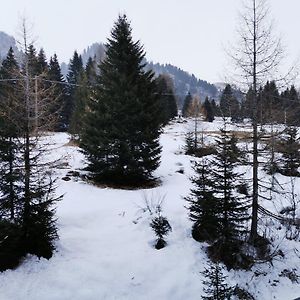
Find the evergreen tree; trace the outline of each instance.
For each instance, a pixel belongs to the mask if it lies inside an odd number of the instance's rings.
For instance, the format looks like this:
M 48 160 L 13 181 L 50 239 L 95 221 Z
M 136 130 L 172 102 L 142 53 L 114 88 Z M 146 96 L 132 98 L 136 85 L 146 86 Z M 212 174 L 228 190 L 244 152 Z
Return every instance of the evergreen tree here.
M 219 107 L 216 102 L 215 99 L 212 99 L 211 104 L 212 112 L 214 116 L 219 116 L 217 117 L 221 116 Z
M 44 51 L 43 48 L 41 48 L 38 54 L 37 59 L 37 73 L 39 74 L 43 74 L 45 76 L 48 70 L 48 66 L 46 56 Z
M 1 163 L 0 168 L 0 219 L 9 219 L 14 223 L 19 216 L 20 210 L 20 195 L 20 190 L 18 181 L 20 180 L 19 161 L 20 159 L 17 152 L 18 146 L 18 141 L 17 139 L 20 133 L 18 128 L 16 112 L 18 109 L 16 106 L 16 97 L 18 97 L 17 89 L 18 81 L 11 81 L 11 78 L 17 78 L 19 74 L 19 68 L 12 48 L 10 48 L 6 59 L 2 62 L 2 66 L 0 72 L 0 78 L 3 80 L 8 79 L 9 81 L 1 81 L 0 85 L 0 159 Z
M 225 281 L 227 277 L 223 275 L 222 269 L 218 263 L 209 262 L 209 268 L 202 272 L 203 276 L 204 274 L 205 279 L 203 283 L 206 287 L 204 290 L 206 296 L 200 297 L 204 300 L 221 300 L 230 299 L 230 297 L 232 290 Z
M 38 74 L 33 64 L 33 46 L 27 46 L 26 40 L 26 36 L 24 36 L 23 52 L 27 54 L 24 58 L 22 74 L 22 78 L 19 89 L 20 97 L 16 100 L 19 107 L 17 118 L 18 124 L 21 131 L 19 140 L 18 150 L 22 156 L 22 180 L 20 184 L 22 199 L 22 211 L 20 221 L 22 232 L 22 249 L 24 254 L 30 253 L 39 257 L 51 258 L 54 248 L 54 241 L 57 237 L 55 221 L 56 223 L 54 204 L 61 197 L 55 197 L 54 193 L 55 187 L 51 175 L 52 163 L 45 163 L 44 158 L 47 151 L 47 145 L 43 146 L 40 142 L 40 132 L 48 131 L 53 119 L 51 108 L 53 107 L 52 95 L 47 87 L 40 85 L 37 91 L 36 88 L 36 81 L 32 79 Z M 39 98 L 36 102 L 36 96 L 38 91 Z M 38 115 L 37 110 L 40 112 Z
M 150 224 L 151 227 L 154 231 L 157 237 L 157 239 L 155 247 L 158 250 L 164 248 L 166 245 L 165 237 L 172 229 L 166 217 L 164 217 L 160 215 L 159 215 L 154 218 L 153 219 Z
M 49 69 L 47 73 L 47 78 L 50 82 L 49 86 L 52 86 L 52 90 L 54 102 L 54 104 L 52 107 L 52 112 L 57 115 L 57 122 L 54 129 L 57 131 L 65 131 L 67 127 L 67 118 L 65 109 L 66 105 L 66 87 L 64 78 L 61 72 L 60 63 L 59 65 L 58 59 L 56 53 L 50 59 L 49 65 Z
M 297 127 L 287 126 L 284 131 L 284 135 L 281 140 L 282 156 L 282 160 L 283 166 L 281 172 L 283 175 L 290 176 L 300 176 L 298 169 L 300 165 L 300 152 L 299 154 L 300 145 L 299 141 L 297 137 Z
M 214 160 L 211 165 L 212 174 L 214 185 L 214 194 L 217 203 L 216 206 L 219 210 L 217 213 L 218 217 L 218 237 L 214 243 L 210 246 L 210 254 L 214 259 L 223 261 L 229 268 L 236 267 L 241 261 L 241 250 L 240 248 L 242 236 L 246 233 L 245 222 L 249 219 L 247 199 L 245 195 L 241 194 L 238 187 L 239 187 L 242 181 L 239 174 L 234 169 L 238 164 L 238 160 L 236 156 L 235 146 L 233 146 L 233 140 L 230 134 L 226 129 L 221 129 L 221 137 L 217 141 L 217 153 Z
M 159 75 L 157 79 L 155 81 L 157 85 L 157 91 L 159 95 L 161 108 L 162 122 L 163 124 L 167 124 L 171 119 L 177 116 L 177 108 L 176 99 L 174 93 L 174 88 L 172 80 L 169 76 L 165 74 L 166 75 Z
M 284 120 L 284 114 L 282 111 L 282 104 L 281 99 L 279 96 L 279 92 L 276 85 L 275 81 L 267 81 L 267 82 L 263 88 L 260 92 L 258 100 L 258 110 L 260 123 L 262 124 L 270 122 L 273 123 L 276 121 L 279 122 L 283 122 Z
M 220 110 L 223 117 L 231 117 L 232 122 L 233 121 L 237 121 L 240 117 L 240 112 L 239 103 L 233 92 L 231 85 L 227 84 L 224 89 L 221 96 L 220 101 Z
M 213 122 L 214 118 L 214 114 L 212 106 L 208 98 L 209 97 L 206 97 L 203 105 L 205 118 L 205 121 L 212 122 Z
M 28 69 L 32 77 L 34 77 L 37 75 L 39 75 L 39 67 L 40 67 L 38 63 L 37 54 L 36 49 L 33 44 L 32 44 L 28 46 L 25 53 L 26 59 L 28 62 Z M 23 70 L 25 67 L 26 66 L 23 66 Z
M 24 59 L 22 73 L 17 64 L 11 48 L 7 57 L 3 62 L 0 74 L 2 79 L 8 79 L 15 78 L 20 80 L 12 80 L 1 82 L 0 97 L 0 155 L 1 159 L 0 178 L 0 226 L 1 230 L 0 239 L 0 270 L 16 267 L 22 257 L 29 253 L 50 258 L 54 249 L 53 242 L 56 237 L 56 230 L 53 205 L 57 198 L 52 195 L 54 191 L 53 182 L 48 180 L 49 170 L 45 170 L 45 161 L 41 162 L 42 157 L 41 146 L 37 144 L 36 111 L 35 112 L 36 103 L 35 98 L 36 92 L 33 74 L 37 75 L 33 62 L 34 47 L 24 47 Z M 44 107 L 48 106 L 44 102 Z
M 85 70 L 87 81 L 90 86 L 95 85 L 97 80 L 97 65 L 95 59 L 92 59 L 90 56 L 87 62 Z
M 211 161 L 203 161 L 195 166 L 196 176 L 192 180 L 195 186 L 191 191 L 191 195 L 185 199 L 189 202 L 190 219 L 194 222 L 192 230 L 193 237 L 199 241 L 205 241 L 210 243 L 209 253 L 212 258 L 217 261 L 223 261 L 229 268 L 238 267 L 242 260 L 243 255 L 241 252 L 242 236 L 246 233 L 245 222 L 249 219 L 248 214 L 248 207 L 246 195 L 240 188 L 242 181 L 238 173 L 234 169 L 238 164 L 237 154 L 235 141 L 227 130 L 221 129 L 221 137 L 217 139 L 216 153 L 214 157 Z
M 68 88 L 67 89 L 67 98 L 66 105 L 64 109 L 64 113 L 63 113 L 66 119 L 66 123 L 68 130 L 70 125 L 71 120 L 77 100 L 79 102 L 83 100 L 76 97 L 79 94 L 76 94 L 79 82 L 83 79 L 84 73 L 85 72 L 81 56 L 75 51 L 69 65 L 69 71 L 67 75 Z M 73 129 L 74 133 L 75 129 Z
M 194 239 L 200 242 L 206 241 L 211 242 L 215 241 L 219 234 L 219 217 L 218 213 L 217 200 L 215 196 L 214 187 L 214 179 L 211 175 L 210 162 L 204 159 L 200 162 L 195 164 L 194 169 L 197 175 L 191 179 L 195 187 L 191 191 L 190 196 L 186 198 L 189 204 L 189 215 L 190 219 L 194 222 L 192 229 L 192 235 Z
M 192 102 L 192 97 L 190 93 L 187 93 L 189 94 L 185 97 L 183 106 L 182 111 L 182 116 L 184 117 L 188 117 L 188 110 Z
M 99 84 L 95 90 L 86 120 L 85 128 L 83 133 L 81 146 L 89 162 L 88 170 L 90 170 L 94 179 L 98 181 L 104 181 L 112 183 L 137 185 L 153 179 L 152 173 L 159 165 L 161 148 L 159 144 L 159 137 L 161 125 L 161 119 L 159 115 L 159 99 L 156 94 L 156 88 L 152 71 L 145 72 L 143 62 L 145 54 L 139 42 L 133 42 L 130 25 L 125 15 L 119 17 L 111 33 L 111 37 L 106 46 L 106 58 L 101 65 L 101 70 L 98 80 Z
M 82 73 L 77 82 L 78 86 L 74 89 L 73 95 L 74 101 L 72 114 L 70 118 L 69 132 L 73 135 L 73 138 L 79 138 L 81 135 L 84 125 L 84 121 L 86 113 L 87 107 L 87 100 L 89 96 L 89 92 L 88 81 L 86 73 Z

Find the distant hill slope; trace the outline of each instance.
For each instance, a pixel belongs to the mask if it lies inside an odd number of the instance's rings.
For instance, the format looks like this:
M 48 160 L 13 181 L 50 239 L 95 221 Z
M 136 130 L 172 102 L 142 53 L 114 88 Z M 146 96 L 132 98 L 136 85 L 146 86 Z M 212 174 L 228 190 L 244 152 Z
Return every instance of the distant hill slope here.
M 201 100 L 204 101 L 205 97 L 208 96 L 212 98 L 218 98 L 219 92 L 218 88 L 214 85 L 204 80 L 198 79 L 194 75 L 187 72 L 177 67 L 170 64 L 164 64 L 149 62 L 147 62 L 146 70 L 152 69 L 155 72 L 157 76 L 161 74 L 167 74 L 173 79 L 174 83 L 175 91 L 177 98 L 179 106 L 181 106 L 185 97 L 188 92 L 199 95 Z M 15 38 L 5 33 L 0 31 L 0 62 L 5 58 L 10 47 L 13 47 L 16 57 L 20 57 L 21 53 L 19 52 Z M 89 57 L 96 58 L 97 62 L 100 62 L 105 56 L 105 48 L 104 44 L 100 43 L 95 43 L 83 50 L 82 54 L 81 52 L 83 62 L 85 65 Z M 68 71 L 68 62 L 61 65 L 63 75 L 66 76 Z
M 12 47 L 16 55 L 18 56 L 19 52 L 15 38 L 9 35 L 4 32 L 0 31 L 0 61 L 1 61 L 6 58 L 9 48 Z
M 179 105 L 182 105 L 183 101 L 185 97 L 189 91 L 192 95 L 196 94 L 200 96 L 201 101 L 204 101 L 207 96 L 211 98 L 217 98 L 219 93 L 219 92 L 216 86 L 204 80 L 198 79 L 193 75 L 177 67 L 170 64 L 161 64 L 151 62 L 147 64 L 147 69 L 152 69 L 157 75 L 164 74 L 168 74 L 172 77 L 174 82 L 175 92 L 177 96 Z
M 161 74 L 168 74 L 173 80 L 178 103 L 180 107 L 183 103 L 185 97 L 189 92 L 193 95 L 198 94 L 203 102 L 206 96 L 217 99 L 220 93 L 216 86 L 204 80 L 198 79 L 194 75 L 187 72 L 177 67 L 170 64 L 164 64 L 149 62 L 146 61 L 147 64 L 146 67 L 147 70 L 153 70 L 157 76 Z M 99 63 L 105 56 L 105 48 L 104 44 L 100 43 L 95 43 L 83 50 L 81 54 L 84 65 L 86 63 L 89 57 L 96 58 Z M 62 65 L 62 71 L 66 77 L 68 66 L 64 62 Z

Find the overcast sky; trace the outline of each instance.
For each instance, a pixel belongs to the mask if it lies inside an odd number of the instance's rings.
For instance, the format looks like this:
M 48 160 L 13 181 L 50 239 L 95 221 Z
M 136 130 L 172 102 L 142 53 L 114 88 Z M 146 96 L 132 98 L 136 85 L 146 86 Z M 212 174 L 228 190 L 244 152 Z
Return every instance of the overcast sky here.
M 25 0 L 9 0 L 1 4 L 0 30 L 15 36 L 18 30 L 19 18 L 24 15 L 34 24 L 34 33 L 38 38 L 37 47 L 43 46 L 46 51 L 47 56 L 57 53 L 60 61 L 68 61 L 76 48 L 80 52 L 89 45 L 95 42 L 105 42 L 110 32 L 111 28 L 119 13 L 126 13 L 132 23 L 134 39 L 140 39 L 146 50 L 148 60 L 163 63 L 171 63 L 203 79 L 213 82 L 222 81 L 226 62 L 224 48 L 229 42 L 234 40 L 235 28 L 238 10 L 240 6 L 241 0 L 153 0 L 149 1 L 139 0 Z M 282 36 L 289 55 L 294 58 L 300 54 L 300 38 L 299 34 L 300 24 L 300 0 L 269 0 L 273 17 L 276 21 L 277 32 Z

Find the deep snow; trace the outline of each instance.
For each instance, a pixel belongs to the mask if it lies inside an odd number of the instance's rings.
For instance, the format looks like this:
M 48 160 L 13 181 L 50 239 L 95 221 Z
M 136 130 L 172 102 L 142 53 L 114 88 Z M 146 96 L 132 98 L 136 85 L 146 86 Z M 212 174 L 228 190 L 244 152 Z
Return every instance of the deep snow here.
M 184 135 L 193 125 L 191 120 L 187 123 L 174 123 L 166 127 L 160 139 L 163 149 L 161 165 L 155 174 L 162 180 L 162 184 L 156 188 L 144 190 L 123 190 L 96 187 L 75 178 L 68 182 L 61 180 L 69 170 L 80 170 L 84 165 L 84 159 L 77 147 L 67 145 L 70 136 L 62 133 L 47 137 L 56 144 L 51 155 L 52 159 L 62 157 L 64 162 L 69 164 L 65 168 L 57 170 L 58 180 L 57 194 L 64 194 L 64 199 L 57 204 L 58 225 L 60 238 L 57 242 L 57 251 L 50 260 L 27 257 L 19 268 L 0 273 L 0 300 L 73 300 L 126 299 L 130 300 L 155 299 L 165 300 L 200 299 L 203 290 L 201 273 L 207 265 L 205 250 L 206 245 L 195 242 L 191 237 L 191 226 L 183 197 L 188 195 L 191 184 L 189 179 L 193 172 L 191 166 L 194 158 L 183 154 Z M 251 271 L 223 271 L 228 277 L 228 283 L 232 285 L 238 283 L 255 295 L 257 299 L 267 300 L 272 299 L 291 300 L 300 295 L 300 285 L 292 283 L 289 279 L 279 276 L 282 270 L 295 268 L 299 270 L 300 249 L 299 242 L 287 241 L 283 238 L 285 231 L 275 222 L 270 225 L 270 220 L 262 218 L 261 224 L 268 222 L 271 234 L 274 238 L 274 250 L 277 246 L 285 252 L 285 257 L 274 260 L 273 265 L 266 263 L 256 265 Z M 153 248 L 155 240 L 154 234 L 149 225 L 151 218 L 149 212 L 145 211 L 145 198 L 154 203 L 164 197 L 163 214 L 168 218 L 173 230 L 167 238 L 168 246 L 158 251 Z M 221 126 L 221 122 L 203 123 L 199 125 L 206 131 L 214 132 Z M 273 203 L 266 203 L 266 207 L 274 210 Z M 238 127 L 232 126 L 236 130 L 243 130 Z M 213 133 L 207 140 L 212 141 Z M 185 174 L 177 173 L 183 169 Z

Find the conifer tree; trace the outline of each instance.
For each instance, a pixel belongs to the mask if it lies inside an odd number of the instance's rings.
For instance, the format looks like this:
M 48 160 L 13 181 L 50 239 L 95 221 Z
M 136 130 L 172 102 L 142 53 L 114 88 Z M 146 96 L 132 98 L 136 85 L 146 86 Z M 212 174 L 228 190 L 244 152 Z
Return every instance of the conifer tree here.
M 55 102 L 52 108 L 52 112 L 57 115 L 57 122 L 54 129 L 57 131 L 65 131 L 67 127 L 67 118 L 65 109 L 67 100 L 66 93 L 66 87 L 64 78 L 61 72 L 60 63 L 59 65 L 58 59 L 56 53 L 50 59 L 48 72 L 47 73 L 47 80 L 49 80 L 49 84 L 52 88 L 53 98 Z
M 283 166 L 281 170 L 281 174 L 288 176 L 300 176 L 298 169 L 300 165 L 300 152 L 299 154 L 300 145 L 299 141 L 297 137 L 297 127 L 287 126 L 284 131 L 283 136 L 281 140 L 282 156 L 282 160 Z
M 39 74 L 43 74 L 45 76 L 48 70 L 48 65 L 46 55 L 43 48 L 41 48 L 37 56 L 37 73 Z
M 240 193 L 238 187 L 242 182 L 241 177 L 235 170 L 235 168 L 238 164 L 237 154 L 233 145 L 232 137 L 226 128 L 221 129 L 221 137 L 217 141 L 217 153 L 214 160 L 211 165 L 212 174 L 214 185 L 213 185 L 216 201 L 216 206 L 218 209 L 218 236 L 215 242 L 210 247 L 210 254 L 214 259 L 223 261 L 229 268 L 234 267 L 241 262 L 240 246 L 242 238 L 246 234 L 245 222 L 249 219 L 248 210 L 249 207 L 246 195 Z
M 28 69 L 32 77 L 34 77 L 39 74 L 39 69 L 40 67 L 38 63 L 37 53 L 36 49 L 33 44 L 30 44 L 26 50 L 25 57 L 26 55 L 26 59 L 28 62 Z M 26 66 L 23 66 L 23 70 L 25 67 Z
M 188 93 L 184 100 L 184 102 L 182 110 L 182 116 L 184 117 L 188 117 L 188 110 L 192 102 L 192 97 L 190 93 Z
M 69 131 L 73 136 L 73 138 L 78 139 L 80 138 L 83 129 L 84 123 L 84 119 L 86 114 L 87 106 L 87 100 L 89 96 L 89 91 L 87 74 L 84 71 L 79 77 L 77 81 L 78 86 L 74 89 L 73 96 L 74 101 L 73 106 L 73 110 L 70 119 Z
M 20 183 L 22 199 L 22 211 L 20 221 L 22 233 L 22 249 L 24 254 L 28 253 L 42 257 L 49 258 L 52 256 L 54 248 L 54 241 L 57 237 L 54 203 L 61 198 L 55 196 L 55 185 L 50 171 L 53 166 L 51 162 L 46 164 L 43 160 L 48 146 L 40 143 L 40 133 L 51 128 L 53 121 L 51 108 L 53 107 L 52 95 L 48 88 L 41 85 L 37 91 L 36 80 L 33 80 L 36 71 L 33 67 L 32 62 L 32 52 L 33 46 L 28 44 L 25 27 L 24 29 L 23 45 L 23 52 L 25 53 L 19 90 L 20 96 L 16 100 L 19 106 L 18 115 L 18 122 L 21 132 L 18 149 L 22 156 L 22 180 Z M 36 122 L 40 117 L 44 122 Z M 39 114 L 37 114 L 36 105 L 38 108 Z M 27 26 L 24 22 L 22 26 Z M 37 94 L 39 99 L 36 99 Z
M 95 85 L 97 80 L 97 65 L 96 60 L 89 57 L 89 58 L 86 65 L 85 71 L 87 79 L 88 84 L 91 86 Z
M 163 124 L 167 124 L 171 119 L 177 116 L 177 108 L 176 99 L 174 93 L 174 88 L 172 80 L 168 75 L 164 74 L 165 75 L 159 75 L 156 79 L 155 81 L 157 85 L 157 91 L 159 95 L 160 99 L 161 110 L 162 122 Z
M 57 237 L 53 205 L 60 197 L 54 197 L 55 186 L 50 174 L 53 166 L 51 163 L 45 163 L 45 152 L 48 145 L 39 143 L 39 132 L 48 129 L 52 122 L 46 117 L 51 115 L 49 108 L 51 100 L 51 96 L 48 89 L 37 88 L 35 77 L 38 75 L 35 62 L 36 62 L 35 49 L 31 44 L 29 46 L 25 22 L 23 22 L 23 54 L 22 69 L 18 68 L 11 50 L 1 69 L 1 75 L 9 79 L 0 96 L 1 112 L 0 137 L 1 141 L 9 141 L 7 149 L 0 149 L 1 159 L 8 153 L 6 162 L 9 167 L 6 173 L 1 172 L 0 196 L 7 196 L 7 187 L 12 188 L 17 198 L 13 201 L 8 202 L 10 211 L 9 218 L 4 208 L 0 206 L 0 270 L 16 266 L 22 257 L 29 253 L 40 257 L 51 258 L 54 248 L 54 241 Z M 49 122 L 37 122 L 38 118 L 42 118 Z M 8 185 L 3 184 L 7 181 Z
M 246 233 L 245 224 L 249 218 L 247 209 L 248 205 L 246 195 L 242 193 L 239 187 L 242 183 L 240 176 L 234 169 L 238 164 L 236 145 L 232 145 L 235 141 L 226 129 L 221 129 L 221 137 L 217 139 L 216 153 L 213 159 L 209 161 L 203 161 L 195 167 L 196 175 L 193 179 L 194 187 L 191 191 L 191 195 L 185 199 L 189 202 L 190 219 L 194 222 L 192 230 L 193 237 L 199 241 L 205 241 L 210 243 L 209 253 L 212 258 L 217 261 L 222 261 L 230 268 L 237 267 L 242 260 L 241 247 L 243 235 Z
M 205 120 L 209 122 L 213 122 L 214 118 L 214 114 L 211 102 L 209 101 L 208 97 L 206 97 L 203 105 L 204 112 L 205 116 Z
M 203 289 L 206 295 L 201 297 L 204 300 L 223 300 L 230 299 L 230 297 L 232 290 L 228 285 L 225 280 L 226 280 L 227 276 L 224 276 L 221 268 L 219 263 L 217 263 L 209 262 L 209 268 L 207 268 L 201 273 L 204 275 L 205 279 L 202 283 L 207 287 Z
M 240 114 L 239 107 L 239 103 L 233 92 L 231 85 L 227 84 L 224 89 L 221 96 L 220 101 L 220 110 L 223 117 L 230 117 L 232 121 L 234 121 L 238 119 Z
M 2 63 L 2 66 L 0 70 L 0 79 L 9 81 L 0 81 L 0 160 L 1 164 L 0 169 L 0 219 L 8 219 L 14 222 L 17 218 L 20 212 L 19 199 L 20 189 L 18 183 L 21 175 L 18 167 L 20 158 L 17 153 L 18 145 L 18 137 L 20 133 L 18 125 L 15 121 L 17 118 L 16 112 L 18 108 L 16 107 L 15 98 L 18 96 L 17 91 L 18 80 L 14 81 L 10 80 L 13 78 L 17 78 L 19 74 L 19 67 L 15 58 L 13 49 L 11 47 L 6 58 Z
M 150 226 L 154 231 L 157 237 L 157 239 L 155 247 L 158 250 L 164 248 L 166 245 L 165 237 L 172 229 L 166 217 L 161 216 L 160 214 L 151 220 Z
M 195 164 L 194 170 L 196 171 L 196 176 L 191 179 L 195 187 L 191 191 L 190 196 L 186 198 L 189 204 L 189 215 L 190 219 L 194 222 L 192 229 L 192 235 L 194 239 L 200 242 L 206 241 L 211 242 L 215 241 L 219 234 L 219 218 L 217 204 L 218 204 L 217 200 L 215 196 L 214 187 L 214 183 L 213 179 L 211 175 L 210 162 L 204 159 L 200 162 Z
M 67 89 L 67 98 L 66 105 L 64 109 L 64 115 L 66 119 L 66 123 L 68 130 L 70 130 L 69 128 L 76 104 L 77 101 L 82 101 L 82 99 L 78 99 L 77 95 L 77 90 L 79 83 L 82 79 L 84 75 L 85 70 L 84 69 L 81 55 L 78 55 L 77 51 L 75 51 L 71 60 L 70 59 L 69 71 L 67 75 L 68 88 Z M 76 129 L 71 129 L 71 131 L 75 131 Z
M 98 79 L 99 84 L 95 90 L 86 120 L 81 146 L 89 162 L 88 168 L 95 180 L 121 184 L 137 185 L 153 179 L 152 172 L 159 166 L 161 148 L 159 144 L 159 139 L 161 124 L 161 119 L 159 115 L 159 103 L 152 71 L 146 72 L 143 61 L 145 54 L 139 41 L 135 42 L 132 38 L 130 25 L 125 15 L 119 17 L 112 30 L 111 35 L 106 46 L 106 58 L 100 66 L 100 75 Z

